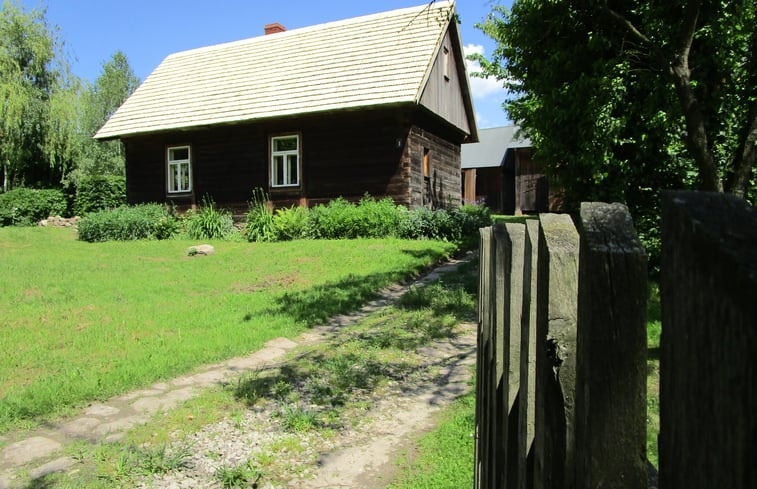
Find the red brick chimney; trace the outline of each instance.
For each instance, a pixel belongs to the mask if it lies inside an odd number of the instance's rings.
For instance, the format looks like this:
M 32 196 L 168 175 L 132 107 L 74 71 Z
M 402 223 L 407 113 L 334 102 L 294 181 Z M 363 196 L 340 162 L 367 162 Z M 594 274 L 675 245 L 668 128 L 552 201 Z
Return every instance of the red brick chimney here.
M 276 22 L 277 23 L 265 24 L 264 29 L 265 35 L 273 34 L 286 31 L 286 28 L 282 25 Z

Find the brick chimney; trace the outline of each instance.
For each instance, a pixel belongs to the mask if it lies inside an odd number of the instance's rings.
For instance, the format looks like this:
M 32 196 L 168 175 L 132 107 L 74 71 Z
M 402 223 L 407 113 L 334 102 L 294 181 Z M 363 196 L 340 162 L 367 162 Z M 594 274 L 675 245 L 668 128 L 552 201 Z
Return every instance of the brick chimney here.
M 282 25 L 276 22 L 277 23 L 265 24 L 264 29 L 265 35 L 273 34 L 286 31 L 286 28 Z

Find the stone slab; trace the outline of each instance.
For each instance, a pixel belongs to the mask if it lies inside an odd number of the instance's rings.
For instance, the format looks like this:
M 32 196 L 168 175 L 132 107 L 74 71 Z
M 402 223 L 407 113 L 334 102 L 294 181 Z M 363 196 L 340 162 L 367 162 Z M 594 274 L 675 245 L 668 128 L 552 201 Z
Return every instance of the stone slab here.
M 61 432 L 71 436 L 89 438 L 92 434 L 94 429 L 103 422 L 103 420 L 94 418 L 82 417 L 80 418 L 76 418 L 60 426 Z
M 84 414 L 88 416 L 93 416 L 106 417 L 116 415 L 121 411 L 115 407 L 102 404 L 94 404 L 85 409 Z
M 34 460 L 48 456 L 61 448 L 61 444 L 54 440 L 40 436 L 35 436 L 9 445 L 0 452 L 0 460 L 5 463 L 11 464 L 16 466 L 25 464 Z
M 135 411 L 144 414 L 154 414 L 160 411 L 170 409 L 182 402 L 191 399 L 197 395 L 196 389 L 192 387 L 187 387 L 166 393 L 162 396 L 154 397 L 146 397 L 135 401 L 132 405 Z
M 145 422 L 149 419 L 147 416 L 137 415 L 133 415 L 107 423 L 103 423 L 94 429 L 94 433 L 101 436 L 119 432 L 126 431 L 136 426 Z
M 30 471 L 29 475 L 32 480 L 39 479 L 53 473 L 64 472 L 73 466 L 76 462 L 72 457 L 60 457 Z

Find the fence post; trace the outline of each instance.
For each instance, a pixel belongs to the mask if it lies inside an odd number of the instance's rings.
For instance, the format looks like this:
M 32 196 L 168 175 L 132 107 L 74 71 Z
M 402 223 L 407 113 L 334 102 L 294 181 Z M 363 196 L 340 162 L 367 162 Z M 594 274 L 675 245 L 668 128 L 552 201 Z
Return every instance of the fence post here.
M 661 373 L 660 438 L 660 489 L 686 488 L 691 489 L 719 487 L 737 489 L 753 488 L 757 480 L 757 466 L 754 459 L 757 445 L 757 210 L 734 196 L 707 193 L 676 192 L 665 194 L 663 199 L 662 254 L 663 265 L 661 287 L 663 314 L 660 367 Z
M 507 487 L 513 489 L 521 487 L 520 477 L 521 473 L 520 461 L 524 456 L 525 446 L 521 446 L 519 434 L 519 406 L 526 393 L 522 397 L 520 393 L 521 359 L 521 340 L 523 315 L 528 313 L 528 308 L 524 309 L 524 305 L 529 300 L 530 284 L 526 288 L 526 254 L 527 238 L 525 225 L 520 223 L 506 223 L 507 239 L 506 253 L 510 260 L 509 273 L 505 280 L 509 298 L 509 316 L 505 318 L 506 326 L 506 334 L 504 341 L 508 343 L 509 354 L 506 364 L 507 369 L 508 393 L 507 416 L 508 425 L 507 436 Z
M 534 484 L 535 489 L 571 489 L 573 480 L 575 373 L 577 294 L 579 236 L 569 216 L 554 214 L 540 214 L 541 225 L 539 240 L 537 311 L 535 445 Z
M 576 438 L 575 475 L 577 488 L 640 489 L 647 488 L 646 445 L 646 388 L 647 366 L 646 329 L 647 269 L 646 253 L 637 236 L 628 209 L 622 204 L 584 203 L 580 207 L 581 233 L 579 268 L 578 321 L 576 361 Z
M 493 418 L 493 427 L 492 476 L 490 488 L 498 488 L 505 487 L 508 473 L 508 411 L 510 403 L 509 394 L 509 361 L 511 352 L 509 339 L 510 333 L 510 305 L 511 247 L 506 227 L 502 224 L 494 224 L 492 234 L 494 243 L 493 252 L 494 257 L 492 276 L 495 283 L 492 294 L 495 305 L 495 316 L 492 322 L 492 340 L 495 360 L 494 364 L 495 370 L 493 389 L 494 395 L 494 400 L 492 404 Z
M 479 305 L 478 311 L 476 392 L 475 450 L 474 487 L 476 489 L 487 487 L 486 472 L 488 468 L 487 462 L 488 458 L 488 415 L 489 393 L 487 389 L 490 355 L 490 292 L 489 292 L 491 272 L 491 227 L 480 228 L 479 259 L 479 289 L 478 293 Z
M 518 489 L 533 488 L 533 455 L 535 402 L 536 313 L 539 221 L 530 218 L 526 223 L 526 231 L 524 252 L 523 303 L 523 311 L 521 325 L 520 352 L 520 379 L 518 423 L 518 445 L 520 449 L 518 456 L 519 484 Z

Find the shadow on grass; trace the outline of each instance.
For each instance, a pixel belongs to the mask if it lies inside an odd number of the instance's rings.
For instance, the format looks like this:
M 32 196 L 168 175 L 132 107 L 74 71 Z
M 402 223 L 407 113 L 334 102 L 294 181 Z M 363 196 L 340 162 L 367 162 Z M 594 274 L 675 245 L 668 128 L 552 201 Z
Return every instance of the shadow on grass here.
M 417 275 L 428 269 L 447 257 L 446 253 L 430 249 L 414 250 L 403 249 L 402 252 L 410 255 L 419 261 L 410 270 L 380 273 L 363 276 L 350 275 L 341 280 L 312 287 L 302 291 L 284 293 L 276 301 L 272 313 L 288 315 L 309 327 L 325 323 L 332 317 L 357 310 L 367 302 L 377 297 L 379 290 L 393 283 L 401 282 Z

